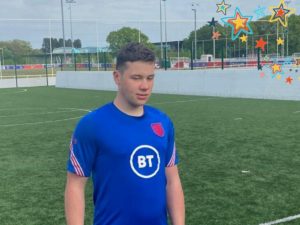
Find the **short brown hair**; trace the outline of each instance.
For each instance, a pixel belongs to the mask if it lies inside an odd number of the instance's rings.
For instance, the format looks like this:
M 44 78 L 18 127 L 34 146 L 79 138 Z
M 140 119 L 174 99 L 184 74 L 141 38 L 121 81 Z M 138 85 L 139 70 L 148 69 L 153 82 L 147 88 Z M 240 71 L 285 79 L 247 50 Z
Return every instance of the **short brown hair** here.
M 116 69 L 122 71 L 126 68 L 126 62 L 132 62 L 141 61 L 145 62 L 154 63 L 155 61 L 155 56 L 154 52 L 142 44 L 140 43 L 133 43 L 135 42 L 127 44 L 118 52 L 116 65 Z

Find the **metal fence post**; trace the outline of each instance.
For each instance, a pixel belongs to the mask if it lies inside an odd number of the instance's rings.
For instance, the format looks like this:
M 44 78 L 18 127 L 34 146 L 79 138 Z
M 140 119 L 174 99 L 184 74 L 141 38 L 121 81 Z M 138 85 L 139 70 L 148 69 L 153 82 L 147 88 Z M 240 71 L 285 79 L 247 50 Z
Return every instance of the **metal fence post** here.
M 193 47 L 192 45 L 191 52 L 191 63 L 190 61 L 191 65 L 191 70 L 193 70 L 193 58 L 194 56 L 193 51 Z
M 76 72 L 77 70 L 77 64 L 76 66 L 77 62 L 76 59 L 77 55 L 78 54 L 74 53 L 74 68 Z
M 48 79 L 48 69 L 47 58 L 47 54 L 45 54 L 45 66 L 46 74 L 46 78 L 47 88 L 49 86 Z
M 104 66 L 106 72 L 107 70 L 107 63 L 106 52 L 104 52 Z
M 14 56 L 14 62 L 15 76 L 16 84 L 16 88 L 18 88 L 18 83 L 17 70 L 16 59 Z
M 260 48 L 258 48 L 257 51 L 257 68 L 258 70 L 262 70 L 262 67 L 260 63 Z
M 221 64 L 222 62 L 221 66 L 223 67 L 221 67 L 223 71 L 224 69 L 224 50 L 222 46 L 221 51 Z
M 91 60 L 90 53 L 88 53 L 88 68 L 90 72 L 91 70 L 91 61 L 90 63 Z
M 61 64 L 61 71 L 63 71 L 63 60 L 64 59 L 60 58 Z

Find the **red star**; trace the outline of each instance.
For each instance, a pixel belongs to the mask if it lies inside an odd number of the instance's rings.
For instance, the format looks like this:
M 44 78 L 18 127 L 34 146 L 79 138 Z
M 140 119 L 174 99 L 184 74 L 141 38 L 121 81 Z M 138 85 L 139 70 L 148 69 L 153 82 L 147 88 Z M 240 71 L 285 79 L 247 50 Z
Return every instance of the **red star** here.
M 293 78 L 292 80 L 292 76 L 291 78 L 290 76 L 286 78 L 286 83 L 291 84 L 292 84 Z
M 277 17 L 282 17 L 283 19 L 283 17 L 286 13 L 285 12 L 281 7 L 277 12 L 276 17 L 279 16 Z
M 213 32 L 212 39 L 219 40 L 219 39 L 221 35 L 218 30 L 217 32 Z
M 268 43 L 264 41 L 262 37 L 258 40 L 256 40 L 256 44 L 255 48 L 261 48 L 263 52 L 264 50 L 265 52 L 265 45 Z

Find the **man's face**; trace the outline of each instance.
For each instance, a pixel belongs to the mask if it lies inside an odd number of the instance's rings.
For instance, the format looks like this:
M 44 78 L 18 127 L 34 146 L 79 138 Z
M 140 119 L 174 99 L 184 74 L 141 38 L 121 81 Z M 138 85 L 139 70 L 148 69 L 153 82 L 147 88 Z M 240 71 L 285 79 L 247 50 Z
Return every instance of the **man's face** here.
M 139 107 L 145 104 L 148 100 L 151 94 L 154 80 L 154 76 L 155 64 L 150 62 L 137 61 L 135 62 L 126 62 L 126 68 L 123 72 L 119 71 L 114 71 L 114 77 L 115 81 L 118 86 L 119 90 L 119 96 L 124 104 L 126 104 L 131 107 Z

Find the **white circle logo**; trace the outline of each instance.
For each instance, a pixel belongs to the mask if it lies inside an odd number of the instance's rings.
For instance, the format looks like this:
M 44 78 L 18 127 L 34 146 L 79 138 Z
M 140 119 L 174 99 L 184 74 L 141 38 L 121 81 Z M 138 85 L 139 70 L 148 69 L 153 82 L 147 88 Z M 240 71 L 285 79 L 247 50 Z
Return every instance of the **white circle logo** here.
M 136 175 L 142 178 L 148 179 L 156 175 L 159 170 L 160 166 L 160 159 L 158 151 L 153 147 L 149 145 L 141 145 L 136 148 L 133 151 L 130 158 L 130 164 L 131 168 Z

